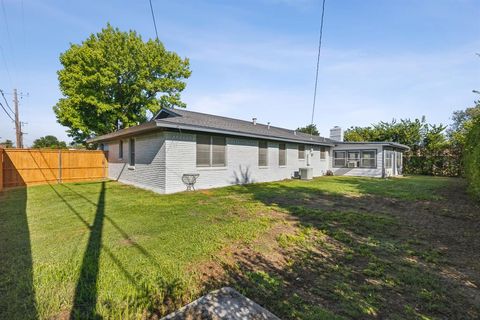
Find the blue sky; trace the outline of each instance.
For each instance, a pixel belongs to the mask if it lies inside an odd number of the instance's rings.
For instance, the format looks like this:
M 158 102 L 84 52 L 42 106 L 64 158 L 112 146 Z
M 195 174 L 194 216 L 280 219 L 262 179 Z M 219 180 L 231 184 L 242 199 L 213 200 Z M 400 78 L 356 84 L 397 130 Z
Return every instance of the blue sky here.
M 471 89 L 480 89 L 480 59 L 474 54 L 480 51 L 480 0 L 376 0 L 327 0 L 315 122 L 323 135 L 328 135 L 328 129 L 335 125 L 343 127 L 363 126 L 383 120 L 426 116 L 429 122 L 448 124 L 452 111 L 470 106 L 477 97 Z M 321 0 L 167 1 L 153 0 L 160 39 L 168 49 L 190 58 L 192 73 L 182 97 L 189 109 L 248 120 L 256 116 L 259 122 L 290 128 L 309 124 L 311 115 Z M 57 123 L 52 107 L 60 97 L 56 72 L 61 68 L 58 59 L 60 53 L 68 49 L 70 43 L 79 43 L 91 33 L 97 32 L 109 22 L 123 30 L 134 29 L 146 39 L 155 35 L 147 0 L 86 1 L 0 0 L 3 6 L 0 15 L 0 88 L 9 93 L 15 87 L 29 95 L 21 99 L 21 120 L 25 122 L 25 143 L 29 146 L 36 137 L 51 134 L 70 142 L 64 128 Z M 0 139 L 14 139 L 13 124 L 0 109 Z

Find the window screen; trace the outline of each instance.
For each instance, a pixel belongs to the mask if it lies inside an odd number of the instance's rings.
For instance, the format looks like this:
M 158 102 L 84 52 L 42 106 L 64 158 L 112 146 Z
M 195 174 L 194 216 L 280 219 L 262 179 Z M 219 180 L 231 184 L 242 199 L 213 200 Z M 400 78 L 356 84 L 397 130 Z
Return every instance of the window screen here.
M 345 167 L 346 165 L 346 152 L 344 151 L 335 151 L 334 154 L 334 166 L 337 167 Z
M 286 144 L 284 143 L 280 143 L 279 146 L 279 166 L 285 166 L 286 164 Z
M 133 138 L 131 138 L 129 142 L 130 146 L 130 162 L 130 166 L 135 166 L 135 139 Z
M 211 137 L 207 135 L 198 135 L 197 133 L 196 140 L 196 160 L 197 166 L 210 166 L 210 147 Z
M 118 158 L 121 159 L 123 158 L 123 140 L 120 140 L 119 143 L 119 145 Z
M 267 166 L 268 164 L 268 142 L 266 141 L 259 141 L 258 144 L 259 149 L 258 157 L 259 155 L 258 161 L 258 165 L 261 166 Z
M 226 138 L 224 137 L 216 136 L 212 136 L 212 166 L 224 166 L 226 165 L 225 156 L 226 142 Z
M 305 159 L 305 145 L 298 145 L 298 159 Z

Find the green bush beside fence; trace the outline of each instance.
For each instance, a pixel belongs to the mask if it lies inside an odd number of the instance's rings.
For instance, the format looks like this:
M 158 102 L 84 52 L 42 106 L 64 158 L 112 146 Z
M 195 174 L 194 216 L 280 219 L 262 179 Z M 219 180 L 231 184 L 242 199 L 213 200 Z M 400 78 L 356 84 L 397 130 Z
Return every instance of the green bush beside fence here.
M 480 200 L 480 117 L 477 117 L 474 124 L 467 134 L 465 153 L 464 160 L 465 170 L 465 174 L 468 181 L 470 190 L 474 197 Z

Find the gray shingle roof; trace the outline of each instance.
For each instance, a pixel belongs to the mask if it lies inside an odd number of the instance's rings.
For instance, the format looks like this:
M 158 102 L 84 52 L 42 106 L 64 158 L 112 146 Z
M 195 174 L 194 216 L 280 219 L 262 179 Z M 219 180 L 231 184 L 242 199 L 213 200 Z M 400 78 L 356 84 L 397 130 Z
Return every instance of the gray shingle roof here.
M 130 136 L 161 128 L 187 130 L 247 137 L 276 140 L 280 141 L 293 142 L 321 145 L 333 145 L 336 141 L 326 138 L 302 133 L 287 129 L 258 123 L 254 125 L 253 122 L 214 115 L 178 109 L 162 109 L 152 120 L 141 125 L 119 130 L 115 132 L 90 139 L 88 142 L 100 142 L 124 136 Z
M 409 147 L 398 143 L 390 142 L 342 142 L 323 137 L 306 134 L 283 128 L 271 126 L 259 123 L 254 125 L 252 121 L 248 121 L 208 114 L 178 109 L 162 109 L 153 119 L 145 123 L 93 138 L 87 141 L 88 143 L 100 142 L 117 139 L 120 137 L 127 137 L 163 129 L 183 130 L 223 134 L 244 137 L 249 137 L 289 142 L 295 142 L 309 144 L 332 146 L 339 146 L 349 144 L 376 144 L 409 150 Z
M 248 121 L 208 114 L 183 110 L 176 109 L 165 111 L 171 114 L 165 118 L 161 115 L 157 115 L 157 126 L 181 126 L 184 130 L 191 126 L 192 130 L 211 132 L 216 132 L 241 136 L 254 136 L 260 138 L 268 138 L 277 140 L 295 141 L 309 143 L 331 145 L 335 142 L 327 138 L 306 134 L 283 128 L 265 125 L 257 122 L 254 126 L 253 121 Z

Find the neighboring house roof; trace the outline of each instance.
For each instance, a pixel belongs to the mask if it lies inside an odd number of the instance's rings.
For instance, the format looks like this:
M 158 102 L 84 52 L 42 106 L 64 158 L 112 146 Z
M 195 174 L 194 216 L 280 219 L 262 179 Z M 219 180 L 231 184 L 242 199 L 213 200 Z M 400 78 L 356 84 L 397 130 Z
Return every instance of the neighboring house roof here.
M 377 145 L 388 146 L 401 149 L 408 150 L 411 148 L 407 146 L 399 143 L 392 142 L 388 142 L 384 141 L 385 142 L 376 141 L 356 142 L 340 142 L 336 141 L 335 144 L 337 146 L 352 144 L 363 144 L 361 145 L 370 144 Z
M 141 125 L 119 130 L 115 132 L 90 139 L 86 142 L 101 142 L 134 135 L 160 129 L 170 129 L 196 131 L 202 132 L 223 134 L 236 136 L 249 137 L 289 142 L 293 142 L 329 146 L 333 146 L 336 141 L 326 138 L 302 133 L 292 130 L 267 125 L 253 122 L 190 111 L 175 109 L 162 109 L 152 120 Z

